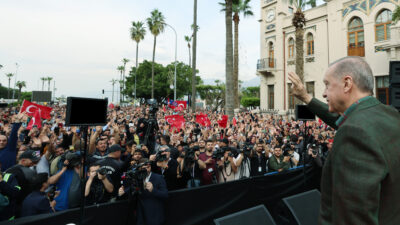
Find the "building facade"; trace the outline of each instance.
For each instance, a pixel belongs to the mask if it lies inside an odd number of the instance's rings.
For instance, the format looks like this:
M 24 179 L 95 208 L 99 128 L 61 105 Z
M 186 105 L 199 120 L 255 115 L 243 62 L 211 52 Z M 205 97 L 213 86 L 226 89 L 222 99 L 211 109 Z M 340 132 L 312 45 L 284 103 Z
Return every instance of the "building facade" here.
M 304 81 L 308 92 L 315 97 L 324 101 L 322 94 L 324 90 L 323 77 L 329 64 L 340 58 L 347 56 L 361 56 L 370 64 L 375 78 L 375 88 L 374 95 L 385 104 L 389 104 L 389 61 L 400 61 L 400 21 L 394 26 L 391 21 L 392 13 L 400 2 L 399 0 L 326 0 L 324 4 L 304 11 L 306 22 L 304 37 Z M 296 48 L 295 43 L 295 29 L 292 25 L 292 17 L 296 9 L 290 5 L 288 0 L 261 0 L 260 39 L 260 58 L 257 64 L 257 73 L 260 78 L 260 109 L 277 109 L 281 113 L 294 109 L 294 97 L 289 93 L 290 82 L 287 77 L 288 72 L 295 71 Z

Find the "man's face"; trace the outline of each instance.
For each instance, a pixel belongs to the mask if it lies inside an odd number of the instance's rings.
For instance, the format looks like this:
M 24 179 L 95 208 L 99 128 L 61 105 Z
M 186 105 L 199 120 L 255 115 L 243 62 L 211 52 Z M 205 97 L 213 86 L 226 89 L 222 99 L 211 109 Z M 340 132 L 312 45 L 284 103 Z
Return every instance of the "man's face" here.
M 96 146 L 99 151 L 104 152 L 106 149 L 106 141 L 104 140 L 102 140 L 98 142 L 97 146 Z
M 23 165 L 25 167 L 31 167 L 35 165 L 31 159 L 23 158 L 25 159 L 21 159 L 21 165 Z
M 142 157 L 142 154 L 139 152 L 135 152 L 133 156 L 133 158 L 135 161 L 139 161 Z
M 211 142 L 207 142 L 206 149 L 207 151 L 211 152 L 213 149 L 213 143 Z
M 276 157 L 280 157 L 282 153 L 282 150 L 279 148 L 275 148 L 274 150 L 274 154 Z
M 64 153 L 64 149 L 61 147 L 57 147 L 59 148 L 56 148 L 55 152 L 57 156 L 62 155 Z
M 7 140 L 6 136 L 2 135 L 0 135 L 0 149 L 1 149 L 5 148 L 7 144 Z
M 260 153 L 262 152 L 263 148 L 262 144 L 257 144 L 257 146 L 256 151 Z
M 325 89 L 323 93 L 323 97 L 326 98 L 330 112 L 343 113 L 345 110 L 343 96 L 344 98 L 343 87 L 343 82 L 334 75 L 334 67 L 336 66 L 331 66 L 327 71 L 326 73 L 323 81 L 325 85 Z
M 150 164 L 146 164 L 141 167 L 142 170 L 146 170 L 148 174 L 151 172 L 151 165 Z
M 199 141 L 199 147 L 201 148 L 205 148 L 205 142 L 203 141 Z

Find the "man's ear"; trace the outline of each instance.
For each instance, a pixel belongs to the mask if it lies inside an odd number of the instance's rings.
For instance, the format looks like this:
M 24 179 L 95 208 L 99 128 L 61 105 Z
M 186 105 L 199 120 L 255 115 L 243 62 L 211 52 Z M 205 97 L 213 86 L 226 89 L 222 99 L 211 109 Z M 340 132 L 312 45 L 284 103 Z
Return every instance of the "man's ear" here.
M 343 84 L 344 92 L 347 93 L 353 88 L 354 82 L 353 78 L 351 76 L 347 75 L 343 77 Z

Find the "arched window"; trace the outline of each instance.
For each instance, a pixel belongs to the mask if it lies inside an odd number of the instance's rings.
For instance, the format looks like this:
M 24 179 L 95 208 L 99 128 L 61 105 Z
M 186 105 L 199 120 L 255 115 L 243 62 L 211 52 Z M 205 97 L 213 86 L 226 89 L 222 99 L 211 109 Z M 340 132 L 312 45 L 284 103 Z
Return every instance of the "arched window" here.
M 307 55 L 313 55 L 314 53 L 314 42 L 313 35 L 310 33 L 308 33 L 307 36 Z
M 379 41 L 390 40 L 390 27 L 392 20 L 392 13 L 390 10 L 384 9 L 386 10 L 382 10 L 378 15 L 375 22 L 375 27 L 376 41 Z
M 289 58 L 293 58 L 294 56 L 294 39 L 292 38 L 290 38 L 288 44 L 288 52 Z
M 364 45 L 364 31 L 363 24 L 362 20 L 358 17 L 354 17 L 350 22 L 348 26 L 348 55 L 351 56 L 365 56 Z
M 269 66 L 270 68 L 274 68 L 275 63 L 274 62 L 274 46 L 272 42 L 269 42 Z

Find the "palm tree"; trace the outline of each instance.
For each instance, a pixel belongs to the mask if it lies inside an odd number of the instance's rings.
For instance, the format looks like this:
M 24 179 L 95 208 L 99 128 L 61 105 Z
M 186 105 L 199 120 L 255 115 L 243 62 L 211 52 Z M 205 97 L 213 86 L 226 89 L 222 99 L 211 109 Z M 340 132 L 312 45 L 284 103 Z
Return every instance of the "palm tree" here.
M 239 23 L 240 19 L 239 14 L 243 13 L 244 18 L 245 17 L 254 15 L 249 4 L 251 0 L 239 0 L 238 2 L 232 4 L 232 10 L 234 14 L 233 16 L 234 26 L 234 49 L 233 66 L 233 70 L 234 100 L 235 104 L 234 105 L 235 108 L 239 108 L 239 85 L 238 80 L 239 74 L 238 76 L 239 70 L 239 54 L 238 50 L 239 36 Z M 225 3 L 218 3 L 223 6 L 222 10 L 220 11 L 225 11 Z
M 165 18 L 162 14 L 158 9 L 154 9 L 151 13 L 151 15 L 147 20 L 147 24 L 150 31 L 153 34 L 154 38 L 153 50 L 152 65 L 152 83 L 151 98 L 154 99 L 154 65 L 155 57 L 156 43 L 156 39 L 158 35 L 164 31 L 165 25 Z
M 110 82 L 112 83 L 112 102 L 114 102 L 114 87 L 118 80 L 114 79 L 113 78 Z
M 395 25 L 400 19 L 400 6 L 397 6 L 392 15 L 392 20 Z
M 0 69 L 3 68 L 3 65 L 0 65 Z
M 194 0 L 194 17 L 192 26 L 193 32 L 193 41 L 192 45 L 193 49 L 192 62 L 192 89 L 191 104 L 191 108 L 192 112 L 195 112 L 196 108 L 196 63 L 197 43 L 197 32 L 198 28 L 197 23 L 197 0 Z
M 130 62 L 129 61 L 129 59 L 123 58 L 122 60 L 123 64 L 123 68 L 124 68 L 123 72 L 122 87 L 123 91 L 125 88 L 125 79 L 126 63 Z M 124 95 L 122 91 L 122 99 L 124 102 L 125 98 L 124 100 Z
M 136 43 L 136 66 L 135 64 L 136 69 L 135 71 L 137 70 L 138 66 L 138 46 L 140 41 L 143 40 L 146 33 L 145 26 L 144 28 L 144 23 L 140 21 L 136 22 L 132 22 L 131 33 L 131 37 Z M 134 89 L 135 101 L 136 99 L 136 71 L 135 73 L 135 84 Z
M 50 86 L 51 80 L 54 78 L 51 77 L 47 77 L 46 79 L 48 82 L 48 91 L 50 91 Z
M 10 84 L 11 78 L 15 75 L 12 73 L 7 73 L 6 75 L 8 78 L 8 88 L 7 99 L 11 98 L 10 97 Z
M 191 65 L 191 53 L 190 48 L 191 50 L 191 46 L 190 44 L 192 40 L 192 35 L 191 37 L 187 36 L 184 36 L 184 38 L 188 45 L 189 57 L 189 68 Z
M 122 75 L 124 70 L 124 66 L 119 66 L 118 65 L 117 70 L 120 71 L 120 81 L 119 79 L 120 83 L 120 90 L 119 94 L 120 92 L 120 96 L 119 100 L 120 98 L 120 104 L 122 101 L 122 97 L 121 95 L 122 91 L 122 87 L 121 83 L 122 79 Z
M 225 113 L 230 117 L 228 118 L 232 119 L 234 115 L 234 95 L 233 68 L 233 54 L 232 31 L 232 9 L 233 1 L 235 0 L 225 0 L 225 14 L 226 36 L 226 63 L 225 67 L 226 75 L 226 87 L 225 92 L 226 90 L 225 99 Z M 235 3 L 239 2 L 236 0 Z
M 304 14 L 303 10 L 308 4 L 312 7 L 316 7 L 316 0 L 290 0 L 290 4 L 295 5 L 293 6 L 297 9 L 296 10 L 292 19 L 292 24 L 295 28 L 295 34 L 296 56 L 296 67 L 295 71 L 299 76 L 302 82 L 304 82 L 304 47 L 303 49 L 304 43 L 304 27 L 306 23 L 305 15 Z
M 16 87 L 17 86 L 19 90 L 18 97 L 18 101 L 20 101 L 21 95 L 21 91 L 23 87 L 26 87 L 26 82 L 24 81 L 17 81 L 16 83 Z
M 42 81 L 42 91 L 44 91 L 44 84 L 47 79 L 46 77 L 42 77 L 40 78 Z

